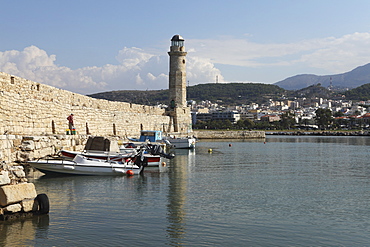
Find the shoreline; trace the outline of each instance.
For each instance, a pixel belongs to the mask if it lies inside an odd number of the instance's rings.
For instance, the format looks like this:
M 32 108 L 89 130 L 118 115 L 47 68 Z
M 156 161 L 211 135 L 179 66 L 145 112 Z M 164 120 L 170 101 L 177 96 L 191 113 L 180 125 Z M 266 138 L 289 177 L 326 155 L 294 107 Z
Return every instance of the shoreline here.
M 268 135 L 287 135 L 298 136 L 305 135 L 324 136 L 370 136 L 370 131 L 366 130 L 367 131 L 359 130 L 357 131 L 266 131 L 265 134 Z

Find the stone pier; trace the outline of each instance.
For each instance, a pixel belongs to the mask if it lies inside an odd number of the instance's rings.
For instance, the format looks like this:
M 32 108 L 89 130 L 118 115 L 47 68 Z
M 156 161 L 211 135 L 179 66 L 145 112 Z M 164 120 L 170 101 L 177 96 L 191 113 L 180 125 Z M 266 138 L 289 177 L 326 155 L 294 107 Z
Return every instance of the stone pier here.
M 209 131 L 194 130 L 193 134 L 199 139 L 252 139 L 265 138 L 265 132 L 263 131 L 213 131 L 209 130 Z

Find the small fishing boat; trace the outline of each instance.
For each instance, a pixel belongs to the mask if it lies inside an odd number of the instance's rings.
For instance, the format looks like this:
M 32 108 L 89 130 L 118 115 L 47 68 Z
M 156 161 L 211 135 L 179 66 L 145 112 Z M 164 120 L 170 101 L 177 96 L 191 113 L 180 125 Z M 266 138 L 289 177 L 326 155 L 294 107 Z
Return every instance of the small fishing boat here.
M 158 131 L 152 130 L 154 131 L 148 130 L 142 130 L 140 133 L 140 137 L 138 138 L 128 138 L 130 141 L 135 142 L 139 142 L 143 143 L 148 142 L 152 143 L 156 142 L 160 143 L 163 142 L 162 137 L 162 131 Z
M 97 159 L 116 161 L 120 161 L 125 158 L 141 153 L 146 158 L 149 167 L 156 167 L 160 166 L 163 162 L 162 158 L 171 159 L 175 156 L 172 154 L 166 154 L 161 147 L 157 146 L 160 144 L 141 143 L 141 145 L 135 145 L 131 142 L 130 147 L 125 147 L 125 150 L 121 150 L 116 140 L 112 140 L 102 137 L 89 137 L 89 138 L 85 146 L 84 151 L 80 151 L 60 150 L 59 154 L 65 157 L 72 159 L 77 155 L 80 155 L 88 158 Z
M 160 131 L 154 131 L 142 130 L 140 133 L 140 137 L 138 138 L 127 138 L 131 141 L 136 142 L 148 142 L 148 141 L 152 143 L 156 142 L 157 143 L 164 143 L 171 148 L 180 149 L 190 149 L 195 148 L 196 138 L 191 136 L 185 137 L 176 137 L 171 135 L 163 137 L 162 132 Z
M 86 151 L 81 152 L 66 150 L 60 150 L 60 154 L 65 157 L 72 158 L 72 159 L 78 155 L 93 159 L 109 160 L 114 161 L 120 161 L 123 159 L 128 158 L 141 152 L 146 159 L 148 163 L 148 167 L 157 167 L 161 165 L 163 161 L 162 158 L 170 159 L 174 158 L 174 154 L 166 154 L 160 146 L 148 144 L 134 149 L 130 152 L 123 153 L 96 151 Z
M 170 143 L 171 143 L 171 148 L 180 149 L 191 149 L 195 148 L 196 139 L 193 137 L 181 137 L 177 138 L 174 136 L 168 136 L 166 137 L 162 138 Z
M 69 160 L 58 158 L 41 159 L 33 161 L 28 161 L 27 163 L 38 170 L 44 173 L 58 173 L 62 174 L 85 175 L 137 175 L 143 172 L 144 168 L 147 164 L 147 161 L 143 155 L 137 155 L 118 161 L 107 160 L 90 158 L 82 155 L 76 155 L 73 160 Z

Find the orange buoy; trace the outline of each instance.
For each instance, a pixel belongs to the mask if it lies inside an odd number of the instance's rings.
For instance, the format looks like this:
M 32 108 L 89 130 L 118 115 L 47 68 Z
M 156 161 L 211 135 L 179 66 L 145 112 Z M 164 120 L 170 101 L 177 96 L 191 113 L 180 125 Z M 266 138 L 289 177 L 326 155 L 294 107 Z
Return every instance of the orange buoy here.
M 132 170 L 128 170 L 127 169 L 126 174 L 130 176 L 134 175 L 134 172 Z
M 233 146 L 231 145 L 233 144 L 229 144 L 229 147 Z

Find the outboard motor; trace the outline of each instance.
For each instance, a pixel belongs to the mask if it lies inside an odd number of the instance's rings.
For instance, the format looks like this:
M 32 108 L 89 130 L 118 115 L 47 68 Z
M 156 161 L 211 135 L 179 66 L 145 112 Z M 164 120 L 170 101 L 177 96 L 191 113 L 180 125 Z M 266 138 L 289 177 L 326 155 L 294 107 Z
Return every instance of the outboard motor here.
M 139 167 L 144 166 L 142 167 L 147 167 L 148 165 L 148 158 L 143 156 L 144 155 L 137 155 L 135 158 L 134 164 L 138 166 Z
M 174 158 L 176 156 L 173 154 L 168 154 L 164 153 L 164 152 L 161 146 L 159 145 L 151 145 L 150 147 L 149 145 L 149 150 L 147 151 L 149 151 L 151 155 L 160 155 L 160 156 L 165 158 L 170 159 Z

